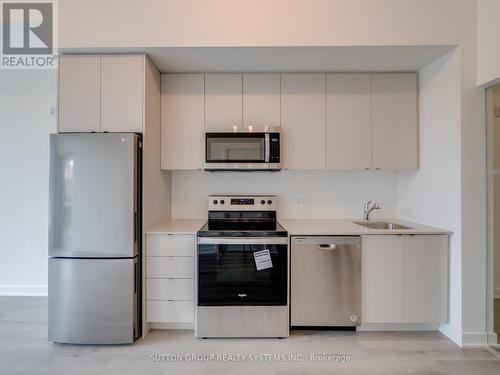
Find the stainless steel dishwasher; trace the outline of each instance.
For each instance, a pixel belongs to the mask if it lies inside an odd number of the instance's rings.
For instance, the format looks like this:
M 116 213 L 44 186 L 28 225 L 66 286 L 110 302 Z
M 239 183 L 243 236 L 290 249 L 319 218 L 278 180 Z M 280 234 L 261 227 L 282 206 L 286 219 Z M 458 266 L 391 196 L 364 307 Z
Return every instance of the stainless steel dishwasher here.
M 361 238 L 353 236 L 336 236 L 304 237 L 300 236 L 291 238 L 291 327 L 354 327 L 361 324 Z

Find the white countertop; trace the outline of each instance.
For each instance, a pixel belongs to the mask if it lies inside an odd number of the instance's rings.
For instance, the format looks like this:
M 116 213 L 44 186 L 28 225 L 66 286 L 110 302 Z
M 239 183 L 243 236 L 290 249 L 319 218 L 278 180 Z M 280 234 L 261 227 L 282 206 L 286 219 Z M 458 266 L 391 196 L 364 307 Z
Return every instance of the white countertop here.
M 382 229 L 370 229 L 354 223 L 352 221 L 363 221 L 358 218 L 349 219 L 278 219 L 279 223 L 288 231 L 289 235 L 365 235 L 388 234 L 451 234 L 452 232 L 442 229 L 423 225 L 418 223 L 397 219 L 385 219 L 377 218 L 370 221 L 375 222 L 384 221 L 404 225 L 412 229 L 396 229 L 392 230 Z
M 145 231 L 145 234 L 196 234 L 202 227 L 206 223 L 207 219 L 170 219 L 157 225 L 148 230 Z
M 279 223 L 288 231 L 289 235 L 366 235 L 389 234 L 450 234 L 453 232 L 439 228 L 428 226 L 413 222 L 393 218 L 385 219 L 378 218 L 370 220 L 373 222 L 385 221 L 403 225 L 410 227 L 410 229 L 396 229 L 392 230 L 382 229 L 371 229 L 352 223 L 355 221 L 362 221 L 358 218 L 344 218 L 342 219 L 278 219 Z M 145 231 L 145 234 L 196 234 L 202 227 L 206 223 L 206 219 L 170 219 Z

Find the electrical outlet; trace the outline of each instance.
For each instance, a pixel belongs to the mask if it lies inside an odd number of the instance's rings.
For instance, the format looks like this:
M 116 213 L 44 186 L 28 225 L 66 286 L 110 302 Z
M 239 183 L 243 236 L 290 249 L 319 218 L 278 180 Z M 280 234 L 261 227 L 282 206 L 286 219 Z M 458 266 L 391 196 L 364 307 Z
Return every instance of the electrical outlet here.
M 297 206 L 301 206 L 303 202 L 302 198 L 300 195 L 296 197 L 296 204 Z
M 190 203 L 188 198 L 186 197 L 183 198 L 183 203 L 185 206 L 189 206 L 189 202 Z

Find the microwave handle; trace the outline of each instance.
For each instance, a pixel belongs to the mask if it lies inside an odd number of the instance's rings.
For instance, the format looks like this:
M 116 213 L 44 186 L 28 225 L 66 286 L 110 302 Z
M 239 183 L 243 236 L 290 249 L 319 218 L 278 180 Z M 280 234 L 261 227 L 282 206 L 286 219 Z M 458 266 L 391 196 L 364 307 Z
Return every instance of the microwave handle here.
M 269 133 L 265 133 L 265 160 L 263 160 L 267 163 L 269 163 L 270 159 L 270 135 Z

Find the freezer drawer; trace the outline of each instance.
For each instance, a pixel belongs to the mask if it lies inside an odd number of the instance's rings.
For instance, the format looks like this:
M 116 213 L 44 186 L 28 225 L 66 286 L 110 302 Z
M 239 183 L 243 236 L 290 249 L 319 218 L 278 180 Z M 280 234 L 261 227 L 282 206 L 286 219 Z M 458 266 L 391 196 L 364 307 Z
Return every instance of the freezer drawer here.
M 361 324 L 361 241 L 359 237 L 292 237 L 291 250 L 291 326 L 322 327 L 355 326 Z
M 85 344 L 111 344 L 132 343 L 138 334 L 138 326 L 137 293 L 139 284 L 136 258 L 122 259 L 72 259 L 50 258 L 49 263 L 49 316 L 48 320 L 49 332 L 49 341 L 64 343 Z

